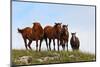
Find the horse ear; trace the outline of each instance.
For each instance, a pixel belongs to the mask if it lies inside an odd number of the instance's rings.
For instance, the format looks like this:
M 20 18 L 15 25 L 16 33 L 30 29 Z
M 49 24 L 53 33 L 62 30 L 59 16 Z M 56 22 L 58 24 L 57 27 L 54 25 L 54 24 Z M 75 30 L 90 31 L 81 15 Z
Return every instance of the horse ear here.
M 57 23 L 61 25 L 63 23 Z
M 19 28 L 16 29 L 19 30 Z
M 57 24 L 56 21 L 55 24 Z
M 76 35 L 76 32 L 75 33 Z
M 34 27 L 35 24 L 36 23 L 32 23 Z
M 33 22 L 32 24 L 34 24 Z
M 67 28 L 68 28 L 68 24 L 64 26 L 66 27 Z

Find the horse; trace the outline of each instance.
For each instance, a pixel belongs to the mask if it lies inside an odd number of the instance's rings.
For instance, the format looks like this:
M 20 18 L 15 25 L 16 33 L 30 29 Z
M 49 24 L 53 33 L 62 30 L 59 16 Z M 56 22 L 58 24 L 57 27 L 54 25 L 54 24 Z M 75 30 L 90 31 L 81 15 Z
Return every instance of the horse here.
M 60 38 L 61 26 L 62 23 L 55 23 L 55 25 L 53 26 L 45 26 L 44 29 L 44 38 L 47 45 L 48 45 L 47 38 L 49 39 L 49 50 L 51 50 L 51 45 L 50 47 L 51 41 L 52 38 L 53 42 L 54 48 L 55 51 L 55 39 L 57 39 L 58 49 L 59 52 L 59 44 Z
M 40 23 L 37 22 L 33 23 L 32 34 L 33 41 L 34 40 L 36 40 L 36 50 L 38 50 L 38 40 L 40 40 L 40 44 L 39 51 L 41 51 L 41 47 L 40 49 L 41 45 L 41 44 L 43 40 L 44 35 L 44 31 Z
M 68 50 L 68 44 L 69 34 L 68 29 L 68 25 L 63 25 L 61 30 L 60 39 L 60 44 L 62 47 L 64 51 L 65 49 L 65 44 L 67 48 L 67 52 Z
M 18 27 L 18 32 L 21 33 L 22 36 L 25 44 L 26 49 L 29 49 L 26 47 L 28 47 L 32 50 L 31 46 L 30 46 L 32 42 L 32 41 L 36 41 L 36 51 L 38 51 L 38 40 L 40 40 L 40 46 L 43 40 L 43 29 L 39 22 L 35 22 L 34 21 L 33 26 L 32 28 L 28 27 L 27 27 L 23 29 L 19 29 Z M 29 40 L 28 44 L 27 45 L 27 40 Z M 39 50 L 41 50 L 40 47 Z
M 32 28 L 28 27 L 27 27 L 23 29 L 19 29 L 18 27 L 18 32 L 22 35 L 25 45 L 26 49 L 28 49 L 28 47 L 31 49 L 30 45 L 32 40 L 32 36 L 31 38 L 32 34 Z M 27 40 L 29 40 L 28 46 L 27 44 Z
M 80 43 L 79 39 L 76 35 L 76 31 L 75 33 L 71 33 L 72 36 L 70 40 L 71 47 L 73 51 L 75 50 L 79 50 Z

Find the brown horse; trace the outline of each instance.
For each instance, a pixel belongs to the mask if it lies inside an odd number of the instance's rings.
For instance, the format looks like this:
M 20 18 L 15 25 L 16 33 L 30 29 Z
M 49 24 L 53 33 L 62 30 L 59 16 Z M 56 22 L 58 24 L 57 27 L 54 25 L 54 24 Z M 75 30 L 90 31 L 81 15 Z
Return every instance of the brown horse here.
M 40 46 L 41 48 L 41 42 L 42 44 L 44 34 L 42 26 L 41 27 L 40 23 L 36 22 L 34 24 L 33 22 L 32 35 L 33 40 L 36 40 L 36 50 L 38 50 L 38 40 L 40 40 L 40 44 L 39 51 L 41 50 Z
M 31 38 L 32 34 L 32 28 L 28 27 L 27 27 L 23 29 L 19 29 L 18 27 L 18 32 L 21 33 L 22 36 L 25 44 L 26 49 L 28 49 L 27 46 L 31 49 L 30 44 L 32 41 L 32 36 Z M 29 40 L 28 46 L 27 44 L 27 40 Z
M 67 52 L 68 50 L 68 44 L 69 34 L 68 29 L 68 25 L 63 25 L 61 30 L 60 39 L 60 44 L 62 47 L 64 51 L 65 49 L 65 44 L 67 48 Z
M 26 49 L 27 49 L 27 45 L 31 50 L 32 49 L 30 45 L 31 45 L 32 41 L 36 41 L 36 52 L 38 49 L 38 40 L 40 40 L 40 45 L 41 45 L 43 38 L 43 29 L 41 25 L 39 24 L 41 23 L 35 22 L 34 21 L 33 26 L 32 28 L 28 27 L 27 27 L 23 29 L 18 29 L 18 32 L 21 33 L 22 37 L 23 37 Z M 27 44 L 27 40 L 29 40 L 29 43 Z M 41 50 L 40 48 L 39 50 Z
M 44 29 L 44 38 L 46 42 L 47 46 L 48 45 L 47 40 L 48 37 L 49 41 L 49 50 L 51 50 L 51 48 L 50 43 L 51 45 L 51 39 L 53 39 L 54 49 L 55 51 L 55 39 L 57 39 L 58 49 L 59 52 L 59 45 L 60 37 L 61 27 L 61 23 L 54 23 L 56 24 L 52 27 L 53 26 L 46 26 Z
M 79 50 L 80 42 L 78 38 L 77 36 L 76 38 L 76 33 L 71 33 L 72 36 L 70 42 L 71 46 L 73 50 Z

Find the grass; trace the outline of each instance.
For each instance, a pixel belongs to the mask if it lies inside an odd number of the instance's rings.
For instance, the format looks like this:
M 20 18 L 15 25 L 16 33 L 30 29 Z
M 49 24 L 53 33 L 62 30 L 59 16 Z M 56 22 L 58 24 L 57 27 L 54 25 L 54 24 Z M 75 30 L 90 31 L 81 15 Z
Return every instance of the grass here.
M 74 62 L 78 62 L 91 61 L 95 61 L 96 59 L 95 60 L 95 55 L 94 54 L 86 53 L 79 51 L 73 51 L 75 52 L 71 51 L 66 52 L 68 51 L 58 51 L 60 52 L 56 51 L 43 51 L 39 52 L 33 51 L 28 50 L 30 51 L 22 50 L 13 49 L 12 52 L 12 62 L 16 65 L 26 65 L 24 64 L 19 62 L 15 62 L 16 59 L 22 56 L 32 56 L 32 60 L 31 64 L 43 64 L 56 63 L 63 63 L 67 62 L 65 63 Z M 59 58 L 55 58 L 52 60 L 48 60 L 45 62 L 40 62 L 36 60 L 39 59 L 46 57 L 51 57 L 55 54 L 53 53 L 59 54 L 60 57 Z

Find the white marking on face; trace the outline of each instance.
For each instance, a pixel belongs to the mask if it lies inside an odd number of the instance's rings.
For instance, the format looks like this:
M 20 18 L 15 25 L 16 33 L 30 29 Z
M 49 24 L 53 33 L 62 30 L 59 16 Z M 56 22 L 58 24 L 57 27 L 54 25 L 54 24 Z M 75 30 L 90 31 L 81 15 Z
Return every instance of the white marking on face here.
M 75 41 L 75 35 L 73 35 L 73 41 Z

